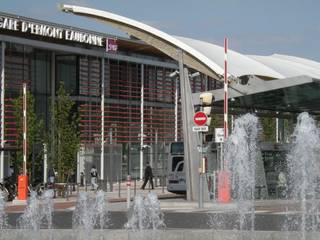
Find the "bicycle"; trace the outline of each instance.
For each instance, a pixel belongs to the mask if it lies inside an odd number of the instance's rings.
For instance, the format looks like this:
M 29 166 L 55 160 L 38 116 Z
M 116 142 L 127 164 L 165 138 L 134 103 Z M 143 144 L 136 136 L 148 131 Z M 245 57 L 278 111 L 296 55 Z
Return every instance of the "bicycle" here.
M 12 201 L 17 195 L 17 187 L 15 183 L 13 182 L 11 177 L 6 177 L 8 178 L 5 178 L 3 183 L 0 183 L 0 190 L 3 192 L 5 200 L 8 201 Z
M 0 190 L 2 193 L 2 197 L 3 195 L 4 201 L 6 201 L 7 203 L 9 196 L 9 192 L 6 188 L 1 182 L 0 184 Z
M 45 185 L 43 183 L 39 183 L 37 184 L 29 184 L 28 187 L 28 193 L 31 194 L 31 192 L 36 192 L 37 194 L 37 196 L 41 196 L 45 190 Z

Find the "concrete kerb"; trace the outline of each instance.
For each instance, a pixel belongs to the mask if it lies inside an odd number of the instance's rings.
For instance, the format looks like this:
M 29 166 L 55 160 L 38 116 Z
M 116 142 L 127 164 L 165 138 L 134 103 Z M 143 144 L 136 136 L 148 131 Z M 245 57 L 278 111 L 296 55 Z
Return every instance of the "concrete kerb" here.
M 286 239 L 295 240 L 301 239 L 301 233 L 297 232 L 285 232 L 263 231 L 244 232 L 234 231 L 195 230 L 185 229 L 176 230 L 178 229 L 166 230 L 147 230 L 139 232 L 120 230 L 94 230 L 89 232 L 61 229 L 46 230 L 42 229 L 38 231 L 15 230 L 9 229 L 11 230 L 0 230 L 1 240 L 63 240 L 67 239 L 72 240 L 170 240 L 227 240 L 246 240 L 250 239 L 257 240 L 282 240 Z M 311 240 L 316 240 L 320 239 L 320 232 L 306 233 L 306 239 Z
M 126 197 L 120 197 L 120 198 L 116 196 L 117 192 L 106 192 L 106 198 L 110 203 L 119 202 L 125 202 L 127 201 Z M 166 192 L 167 193 L 159 193 L 159 191 L 154 191 L 157 193 L 159 200 L 164 199 L 170 199 L 183 198 L 183 196 Z M 73 195 L 69 197 L 69 199 L 58 197 L 53 199 L 54 204 L 59 203 L 65 203 L 76 202 L 77 198 L 77 195 Z M 10 206 L 20 206 L 27 205 L 27 200 L 22 201 L 18 200 L 13 200 L 15 201 L 9 202 L 5 205 Z M 145 190 L 145 191 L 138 192 L 137 194 L 148 195 L 146 194 L 150 191 Z M 95 193 L 96 192 L 90 191 L 87 192 L 91 195 L 94 195 Z M 131 200 L 133 200 L 133 196 L 132 195 Z
M 160 206 L 164 211 L 177 210 L 177 209 L 189 211 L 189 210 L 196 211 L 209 211 L 207 212 L 222 211 L 229 212 L 237 210 L 237 204 L 233 202 L 227 203 L 222 204 L 215 201 L 209 202 L 204 202 L 204 208 L 200 209 L 198 207 L 198 202 L 190 202 L 180 198 L 184 196 L 168 193 L 163 194 L 158 190 L 155 191 L 156 192 L 160 201 Z M 277 208 L 285 206 L 295 206 L 295 202 L 286 200 L 259 200 L 255 202 L 255 206 L 263 209 L 277 206 Z M 122 203 L 126 202 L 126 198 L 120 198 L 116 197 L 114 192 L 106 192 L 106 197 L 109 203 Z M 54 204 L 58 206 L 63 206 L 60 204 L 67 203 L 71 203 L 75 204 L 77 197 L 76 195 L 72 195 L 69 200 L 62 198 L 58 198 L 54 199 Z M 7 207 L 25 205 L 26 203 L 15 202 L 11 202 L 6 204 Z M 148 191 L 144 191 L 138 192 L 138 194 L 147 195 Z M 125 205 L 123 205 L 123 210 L 127 210 Z M 94 192 L 90 192 L 90 194 L 94 195 Z
M 161 208 L 168 209 L 172 208 L 189 209 L 199 209 L 198 206 L 198 202 L 181 202 L 169 201 L 171 202 L 160 201 L 160 204 Z M 228 211 L 235 210 L 237 207 L 238 206 L 234 203 L 222 204 L 210 202 L 205 202 L 204 204 L 204 208 L 201 210 L 211 210 L 209 211 L 222 210 Z

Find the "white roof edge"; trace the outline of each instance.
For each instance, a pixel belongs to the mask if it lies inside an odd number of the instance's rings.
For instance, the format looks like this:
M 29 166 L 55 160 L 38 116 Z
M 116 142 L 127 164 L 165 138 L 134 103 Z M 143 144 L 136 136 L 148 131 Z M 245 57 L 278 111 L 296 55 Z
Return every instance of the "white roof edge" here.
M 196 58 L 219 75 L 224 75 L 224 70 L 219 66 L 211 60 L 193 48 L 192 48 L 181 41 L 169 35 L 168 34 L 150 26 L 132 19 L 125 17 L 112 13 L 105 11 L 84 7 L 65 4 L 61 4 L 60 7 L 62 11 L 68 12 L 88 14 L 99 17 L 108 19 L 119 22 L 134 27 L 163 39 L 164 40 L 171 43 L 176 46 L 180 48 Z
M 186 43 L 181 39 L 175 37 L 155 28 L 141 22 L 122 16 L 109 12 L 91 8 L 65 4 L 61 4 L 60 9 L 65 12 L 70 12 L 72 13 L 100 19 L 104 19 L 119 25 L 120 26 L 126 26 L 148 34 L 169 43 L 179 49 L 180 49 L 191 56 L 196 59 L 197 62 L 210 71 L 222 77 L 224 73 L 223 65 L 221 65 L 221 59 L 218 61 L 216 57 L 212 57 L 200 48 L 191 44 Z M 281 68 L 290 70 L 294 68 L 288 64 L 280 65 L 278 71 L 271 66 L 260 61 L 257 61 L 256 57 L 274 58 L 282 61 L 286 61 L 296 65 L 296 66 L 301 65 L 300 71 L 304 74 L 306 67 L 313 70 L 314 72 L 313 76 L 320 77 L 320 71 L 318 67 L 320 63 L 306 59 L 285 55 L 275 54 L 267 56 L 249 55 L 239 53 L 230 49 L 230 53 L 234 52 L 235 55 L 241 55 L 242 58 L 238 57 L 239 62 L 238 67 L 246 67 L 246 70 L 240 71 L 243 75 L 240 75 L 236 72 L 229 70 L 228 75 L 234 74 L 235 77 L 239 77 L 245 75 L 251 75 L 281 79 L 282 78 L 287 78 L 286 74 L 279 72 Z M 257 71 L 250 71 L 249 69 L 256 66 L 253 64 L 249 64 L 253 61 L 261 66 L 260 70 L 261 74 Z M 224 57 L 219 54 L 221 53 L 215 53 L 215 56 Z M 214 44 L 202 41 L 200 41 L 205 43 L 214 45 Z M 307 71 L 305 74 L 308 75 Z

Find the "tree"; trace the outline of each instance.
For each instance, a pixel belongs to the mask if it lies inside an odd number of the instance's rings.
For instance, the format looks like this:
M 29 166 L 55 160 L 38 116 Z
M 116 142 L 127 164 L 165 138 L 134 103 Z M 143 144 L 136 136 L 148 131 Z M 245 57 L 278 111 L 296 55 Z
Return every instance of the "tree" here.
M 55 156 L 51 155 L 51 163 L 55 168 L 58 172 L 58 181 L 63 182 L 67 181 L 71 171 L 75 171 L 76 163 L 76 155 L 79 149 L 80 141 L 78 127 L 78 119 L 77 108 L 75 102 L 71 100 L 70 96 L 65 90 L 63 82 L 61 82 L 57 94 L 57 96 L 53 110 L 53 120 L 54 118 L 53 127 L 53 143 L 55 151 Z
M 31 163 L 31 158 L 33 155 L 37 155 L 36 148 L 34 147 L 37 143 L 42 145 L 43 139 L 43 120 L 37 117 L 35 111 L 35 100 L 33 95 L 27 90 L 27 150 L 28 148 L 27 157 L 27 163 Z M 20 150 L 16 153 L 15 165 L 22 169 L 22 164 L 23 154 L 22 149 L 23 137 L 23 105 L 22 107 L 23 99 L 23 95 L 13 99 L 13 114 L 16 120 L 18 137 L 17 138 L 17 146 Z M 31 170 L 31 164 L 27 164 L 27 171 L 30 176 Z M 36 163 L 34 164 L 40 168 L 41 164 Z M 31 176 L 31 178 L 33 181 L 35 176 Z M 39 157 L 37 156 L 34 158 L 39 159 Z
M 268 141 L 275 142 L 276 140 L 276 122 L 275 118 L 267 117 L 261 117 L 260 120 L 261 126 L 262 124 L 263 132 L 263 139 L 264 141 Z

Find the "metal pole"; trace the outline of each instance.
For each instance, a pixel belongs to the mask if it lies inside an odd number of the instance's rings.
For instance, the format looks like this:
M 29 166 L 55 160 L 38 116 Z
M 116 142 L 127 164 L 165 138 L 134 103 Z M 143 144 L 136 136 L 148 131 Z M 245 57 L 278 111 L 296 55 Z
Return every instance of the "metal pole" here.
M 162 157 L 162 193 L 164 193 L 164 186 L 166 185 L 165 170 L 165 159 L 166 158 Z
M 4 147 L 5 142 L 4 137 L 4 127 L 5 129 L 4 120 L 4 110 L 5 86 L 5 46 L 6 48 L 5 42 L 2 41 L 1 51 L 2 49 L 1 58 L 1 148 L 3 149 Z M 0 176 L 0 180 L 2 184 L 4 181 L 4 151 L 2 150 L 0 153 Z
M 126 182 L 127 188 L 127 206 L 128 210 L 130 208 L 131 194 L 131 177 L 129 174 L 127 177 L 127 184 Z
M 45 144 L 43 144 L 44 154 L 44 164 L 43 177 L 43 181 L 45 185 L 47 182 L 48 177 L 47 174 L 48 171 L 47 170 L 48 167 L 47 162 L 47 145 Z
M 280 142 L 279 141 L 279 120 L 280 119 L 276 118 L 276 143 Z
M 144 128 L 144 64 L 141 64 L 141 101 L 140 112 L 141 122 L 140 139 L 140 180 L 143 180 L 143 146 Z
M 77 153 L 77 181 L 76 179 L 77 184 L 80 184 L 81 182 L 80 167 L 80 153 L 81 149 L 80 151 L 81 148 L 80 148 Z
M 178 78 L 175 78 L 175 142 L 179 141 L 178 140 Z
M 127 175 L 130 175 L 130 166 L 131 168 L 130 163 L 130 152 L 131 144 L 132 143 L 128 142 L 128 150 L 127 165 Z
M 220 146 L 220 170 L 223 170 L 223 158 L 224 160 L 223 151 L 223 144 L 221 141 Z
M 199 191 L 198 206 L 199 208 L 203 208 L 203 195 L 204 191 L 203 186 L 203 174 L 204 170 L 203 167 L 204 167 L 202 162 L 203 160 L 203 155 L 202 151 L 203 147 L 203 135 L 201 131 L 200 134 L 200 158 L 199 179 Z
M 110 162 L 110 167 L 109 167 L 111 171 L 109 171 L 109 175 L 108 173 L 109 179 L 109 186 L 111 193 L 113 190 L 113 163 L 112 158 L 113 160 L 113 128 L 110 128 L 109 131 L 109 138 L 110 150 L 109 154 L 110 158 L 109 156 Z
M 231 134 L 233 132 L 234 128 L 234 115 L 231 115 Z
M 213 200 L 217 199 L 216 198 L 216 171 L 213 171 Z
M 105 92 L 104 69 L 105 61 L 103 57 L 101 60 L 101 148 L 100 165 L 101 169 L 99 170 L 101 171 L 100 173 L 102 185 L 103 185 L 104 181 L 104 118 L 105 110 L 104 112 L 105 104 L 104 105 L 105 97 Z
M 23 83 L 23 175 L 27 176 L 27 87 L 26 83 Z
M 51 57 L 51 127 L 51 147 L 50 151 L 51 155 L 51 159 L 55 159 L 56 154 L 55 147 L 55 117 L 53 113 L 54 113 L 55 103 L 55 92 L 56 88 L 55 83 L 56 61 L 56 56 L 54 52 L 52 52 Z M 52 165 L 52 160 L 50 163 L 50 167 L 54 167 Z
M 225 38 L 224 41 L 224 57 L 225 55 L 224 64 L 224 142 L 227 140 L 228 136 L 228 80 L 227 71 L 228 73 L 227 64 L 227 56 L 228 42 L 228 38 Z M 226 167 L 224 162 L 223 170 Z
M 155 163 L 156 163 L 155 165 L 157 169 L 157 181 L 156 179 L 154 183 L 155 185 L 156 186 L 157 186 L 157 182 L 159 179 L 159 174 L 160 176 L 158 169 L 159 169 L 159 165 L 160 165 L 158 161 L 159 160 L 158 157 L 158 129 L 155 129 Z
M 120 199 L 121 195 L 121 182 L 119 176 L 117 176 L 118 186 L 118 196 Z

